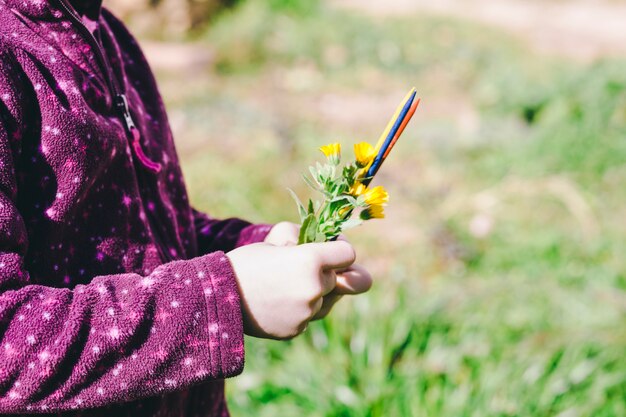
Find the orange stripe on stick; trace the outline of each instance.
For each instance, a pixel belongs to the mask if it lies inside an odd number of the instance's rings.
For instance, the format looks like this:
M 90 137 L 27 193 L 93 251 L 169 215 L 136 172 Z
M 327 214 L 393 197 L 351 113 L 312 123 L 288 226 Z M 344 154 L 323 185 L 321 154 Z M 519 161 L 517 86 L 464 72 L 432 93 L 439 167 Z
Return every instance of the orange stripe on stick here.
M 383 156 L 383 159 L 387 158 L 388 155 L 401 135 L 414 114 L 419 104 L 420 104 L 421 98 L 417 98 L 412 105 L 403 121 L 400 126 L 388 148 Z

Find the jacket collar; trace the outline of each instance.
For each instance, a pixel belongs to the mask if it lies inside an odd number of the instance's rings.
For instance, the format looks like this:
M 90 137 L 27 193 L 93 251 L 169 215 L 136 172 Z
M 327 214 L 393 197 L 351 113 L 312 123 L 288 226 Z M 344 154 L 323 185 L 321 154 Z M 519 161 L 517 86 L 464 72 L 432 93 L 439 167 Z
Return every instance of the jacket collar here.
M 65 0 L 68 4 L 72 6 L 77 13 L 81 16 L 86 17 L 91 20 L 97 21 L 99 17 L 102 6 L 102 0 Z

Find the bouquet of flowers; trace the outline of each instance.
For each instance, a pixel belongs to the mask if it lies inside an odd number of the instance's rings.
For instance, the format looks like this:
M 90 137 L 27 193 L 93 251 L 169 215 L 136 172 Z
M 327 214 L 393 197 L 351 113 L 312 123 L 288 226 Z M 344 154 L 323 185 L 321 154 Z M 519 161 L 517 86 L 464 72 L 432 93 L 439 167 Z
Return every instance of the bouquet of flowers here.
M 414 87 L 401 102 L 375 147 L 365 141 L 354 145 L 355 159 L 341 166 L 341 147 L 338 142 L 323 146 L 319 149 L 326 157 L 326 162 L 310 166 L 310 175 L 303 175 L 304 180 L 310 188 L 322 194 L 323 200 L 310 200 L 305 206 L 293 191 L 289 190 L 297 204 L 301 222 L 301 226 L 298 244 L 335 240 L 343 231 L 359 225 L 364 221 L 384 217 L 384 208 L 389 200 L 389 195 L 383 186 L 368 187 L 412 117 L 421 100 L 416 97 L 416 91 Z

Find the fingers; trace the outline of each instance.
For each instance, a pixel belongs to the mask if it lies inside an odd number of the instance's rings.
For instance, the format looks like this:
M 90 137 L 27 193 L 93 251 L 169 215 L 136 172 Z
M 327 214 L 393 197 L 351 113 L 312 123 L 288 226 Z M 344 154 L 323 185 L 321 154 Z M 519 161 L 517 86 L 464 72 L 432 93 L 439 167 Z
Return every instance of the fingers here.
M 330 312 L 333 307 L 342 297 L 342 295 L 333 292 L 323 298 L 323 302 L 321 303 L 320 308 L 317 313 L 313 316 L 311 320 L 318 320 L 323 318 L 327 316 Z
M 337 272 L 335 292 L 342 295 L 353 295 L 362 293 L 368 291 L 372 285 L 372 276 L 365 268 L 354 263 L 351 267 L 343 271 Z
M 353 264 L 356 258 L 355 252 L 352 246 L 346 241 L 333 241 L 335 242 L 316 243 L 312 243 L 305 245 L 315 251 L 321 262 L 322 270 L 346 268 Z
M 325 299 L 321 297 L 317 299 L 315 303 L 312 307 L 312 313 L 313 311 L 312 317 L 308 320 L 313 320 L 320 312 L 323 308 L 324 307 Z
M 328 315 L 335 304 L 345 295 L 356 295 L 368 291 L 371 287 L 373 281 L 370 273 L 364 267 L 354 264 L 349 268 L 336 272 L 335 284 L 334 288 L 323 296 L 323 301 L 318 299 L 319 311 L 313 316 L 312 320 L 322 319 Z
M 324 296 L 328 294 L 334 290 L 336 286 L 337 282 L 337 274 L 332 270 L 322 271 L 321 278 L 321 282 L 322 288 L 321 295 Z
M 297 244 L 300 226 L 294 223 L 288 222 L 281 222 L 274 225 L 266 237 L 264 241 L 267 243 L 277 246 L 291 246 Z

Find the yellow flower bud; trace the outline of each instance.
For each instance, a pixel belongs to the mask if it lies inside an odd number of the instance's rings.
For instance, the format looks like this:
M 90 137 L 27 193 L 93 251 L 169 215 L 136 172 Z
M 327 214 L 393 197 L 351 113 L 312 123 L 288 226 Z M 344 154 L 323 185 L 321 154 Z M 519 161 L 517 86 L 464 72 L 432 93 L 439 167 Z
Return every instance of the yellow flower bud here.
M 381 186 L 377 186 L 369 190 L 363 194 L 365 203 L 369 205 L 379 205 L 387 203 L 389 200 L 389 196 L 386 190 Z
M 338 165 L 340 160 L 341 154 L 341 148 L 339 143 L 333 143 L 320 147 L 319 149 L 328 159 L 330 163 L 334 165 Z
M 376 151 L 372 145 L 366 142 L 362 142 L 354 145 L 355 156 L 356 156 L 357 165 L 361 168 L 365 167 L 370 164 L 376 155 Z
M 341 208 L 338 212 L 339 216 L 343 218 L 346 215 L 351 212 L 353 208 L 349 206 L 348 206 Z
M 349 190 L 349 194 L 354 196 L 357 197 L 363 194 L 367 189 L 367 187 L 363 184 L 357 181 L 353 185 Z
M 377 219 L 381 219 L 385 217 L 384 208 L 382 205 L 371 205 L 371 206 L 361 212 L 360 217 L 364 220 Z

